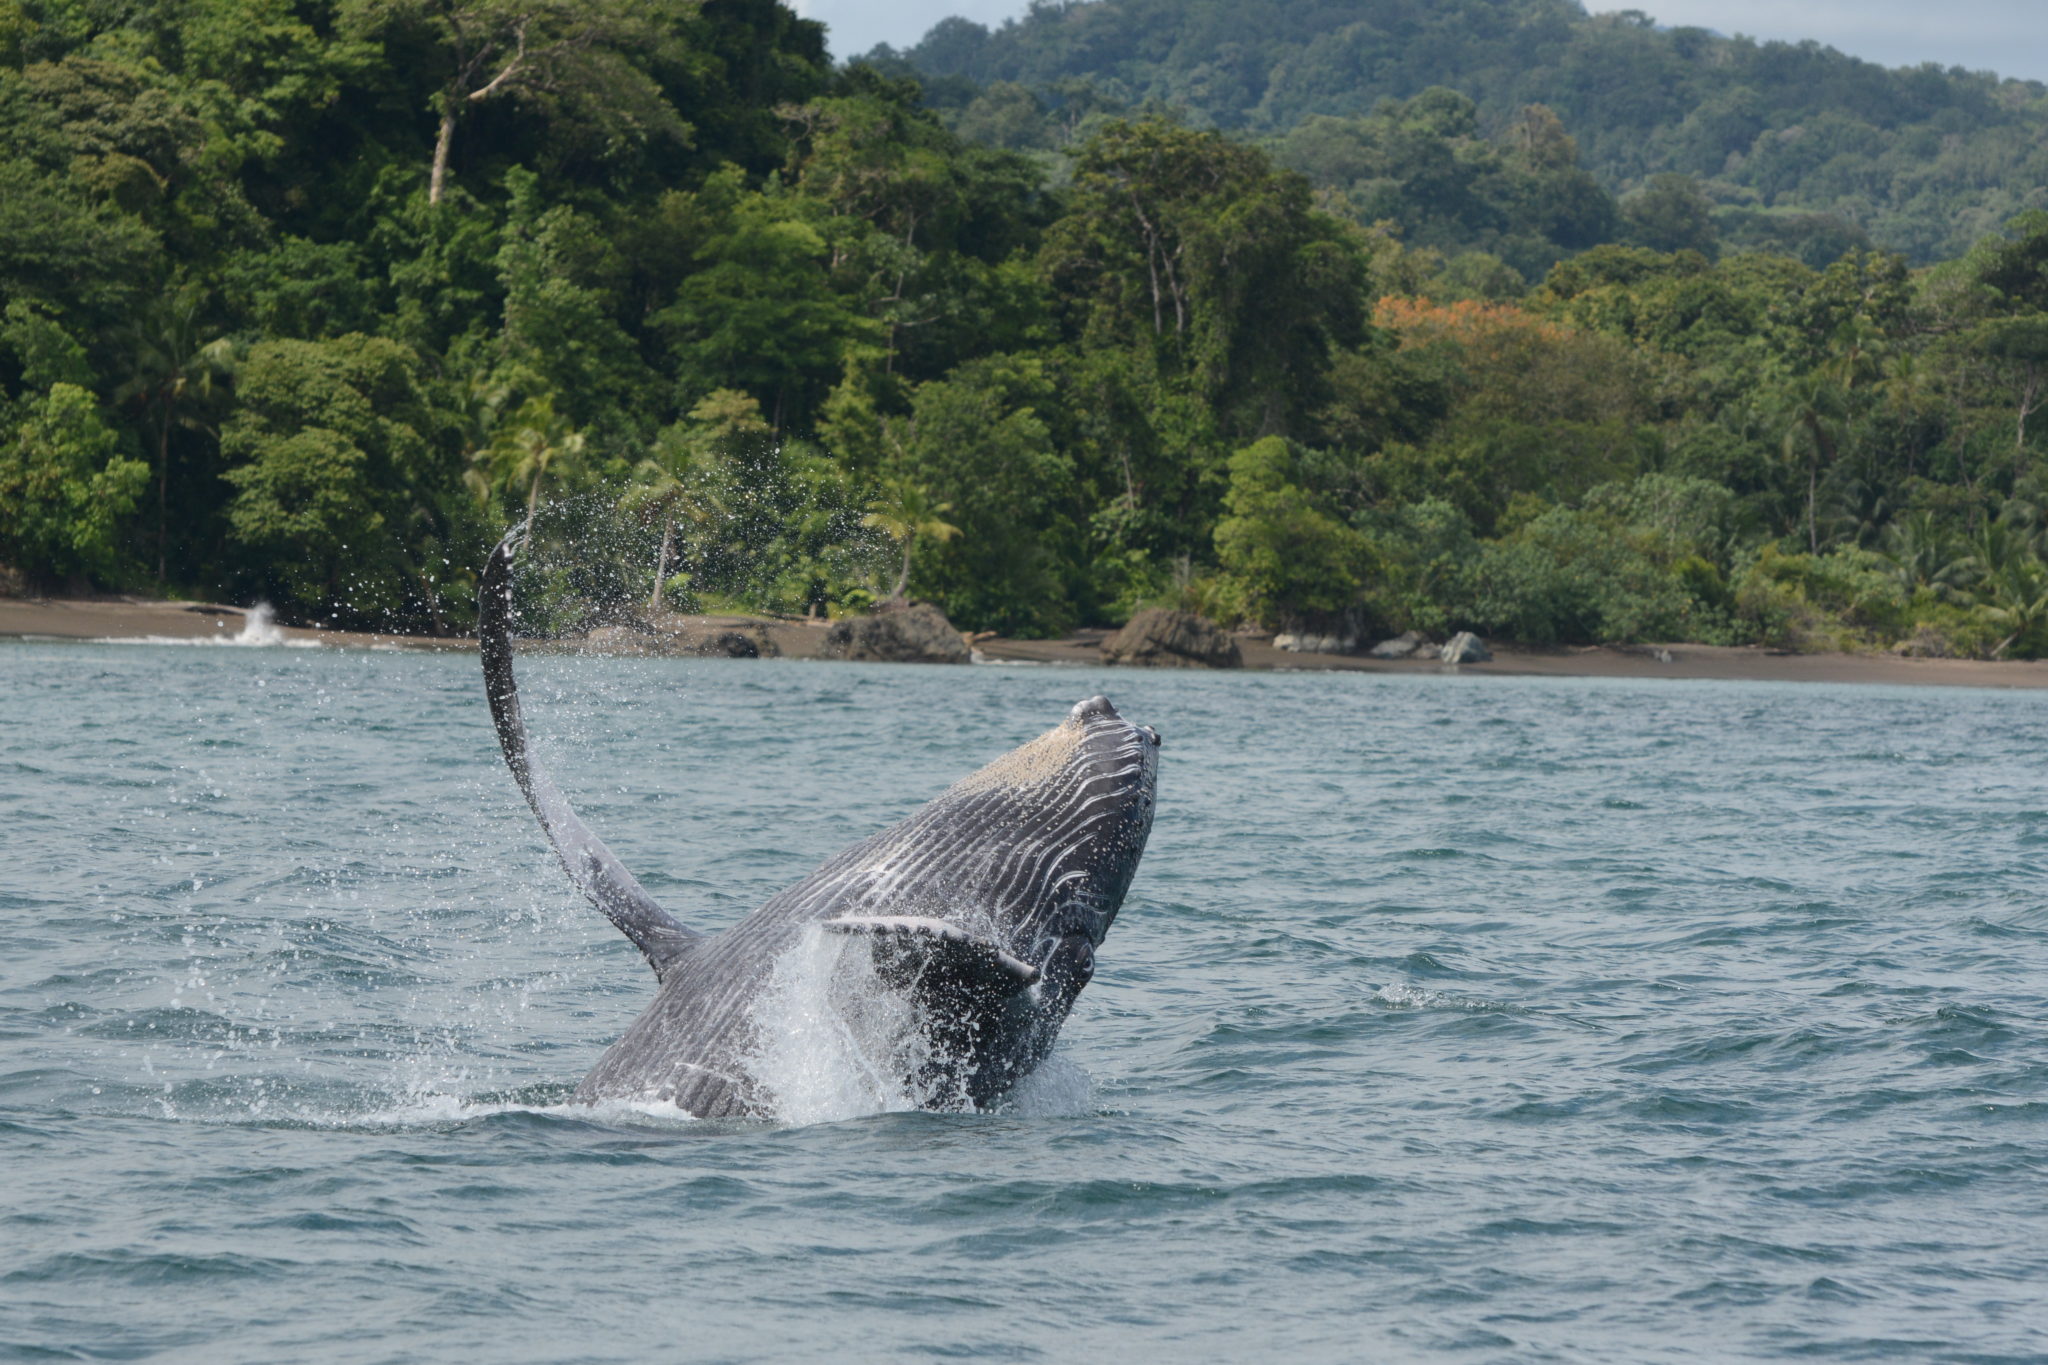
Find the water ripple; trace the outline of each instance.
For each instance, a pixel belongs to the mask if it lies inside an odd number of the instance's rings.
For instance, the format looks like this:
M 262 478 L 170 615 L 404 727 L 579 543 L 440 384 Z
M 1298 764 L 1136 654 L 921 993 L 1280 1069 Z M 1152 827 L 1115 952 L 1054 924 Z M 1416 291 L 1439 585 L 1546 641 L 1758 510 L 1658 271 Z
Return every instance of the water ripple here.
M 536 658 L 524 665 L 543 748 L 595 827 L 685 918 L 714 929 L 1096 690 L 1169 736 L 1154 843 L 1041 1095 L 996 1114 L 857 1114 L 818 1124 L 706 1123 L 658 1106 L 570 1104 L 572 1084 L 650 994 L 637 957 L 570 892 L 498 763 L 469 658 L 312 651 L 0 645 L 0 803 L 11 831 L 0 894 L 0 1298 L 10 1359 L 284 1360 L 1100 1358 L 1609 1362 L 1821 1359 L 2048 1360 L 2037 1286 L 2048 1281 L 2048 859 L 2047 716 L 2029 696 L 1988 692 L 1421 676 L 1195 675 Z

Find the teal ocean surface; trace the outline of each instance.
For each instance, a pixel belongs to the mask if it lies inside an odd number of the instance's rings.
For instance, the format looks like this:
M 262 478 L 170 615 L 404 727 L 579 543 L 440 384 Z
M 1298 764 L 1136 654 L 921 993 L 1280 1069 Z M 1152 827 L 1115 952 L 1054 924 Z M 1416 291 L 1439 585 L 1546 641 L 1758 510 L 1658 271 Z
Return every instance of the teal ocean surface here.
M 582 814 L 685 920 L 714 929 L 1099 691 L 1164 735 L 1158 818 L 1145 863 L 1053 1062 L 1003 1113 L 885 1112 L 889 1097 L 823 1078 L 783 1122 L 707 1123 L 653 1110 L 568 1105 L 570 1088 L 652 994 L 652 975 L 561 875 L 498 757 L 472 656 L 24 642 L 0 647 L 0 1348 L 5 1360 L 331 1362 L 916 1360 L 1337 1361 L 2048 1360 L 2048 712 L 2040 693 L 1450 676 L 1213 674 L 536 657 L 522 664 L 532 725 Z

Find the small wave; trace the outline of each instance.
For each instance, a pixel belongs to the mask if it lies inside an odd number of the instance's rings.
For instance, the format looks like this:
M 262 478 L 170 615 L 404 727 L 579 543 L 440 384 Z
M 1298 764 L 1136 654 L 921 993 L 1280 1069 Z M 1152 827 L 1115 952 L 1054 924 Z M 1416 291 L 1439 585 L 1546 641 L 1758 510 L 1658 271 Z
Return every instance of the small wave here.
M 976 648 L 970 651 L 970 664 L 996 668 L 1034 668 L 1052 666 L 1065 661 L 1017 659 L 1013 658 L 992 658 Z
M 1460 996 L 1399 983 L 1378 987 L 1371 998 L 1391 1008 L 1500 1013 L 1527 1013 L 1525 1007 Z
M 1086 1069 L 1057 1051 L 1024 1077 L 1001 1107 L 1003 1112 L 1031 1118 L 1071 1117 L 1094 1112 L 1094 1081 Z
M 380 1106 L 375 1100 L 359 1107 L 254 1103 L 239 1107 L 191 1108 L 166 1100 L 161 1106 L 162 1117 L 179 1122 L 232 1126 L 258 1126 L 337 1131 L 450 1130 L 482 1120 L 519 1116 L 599 1125 L 668 1128 L 701 1122 L 695 1116 L 667 1101 L 610 1099 L 587 1103 L 570 1100 L 534 1101 L 481 1099 L 455 1094 L 422 1091 L 395 1098 Z
M 531 1101 L 488 1099 L 449 1093 L 419 1092 L 376 1104 L 334 1106 L 275 1104 L 259 1100 L 231 1106 L 190 1106 L 168 1099 L 157 1102 L 157 1115 L 175 1122 L 234 1127 L 243 1126 L 341 1132 L 446 1132 L 493 1119 L 527 1118 L 576 1124 L 666 1130 L 702 1124 L 704 1120 L 668 1101 L 627 1099 Z M 1064 1117 L 1093 1112 L 1093 1080 L 1083 1068 L 1057 1054 L 1024 1079 L 1000 1107 L 1000 1113 L 1029 1118 Z M 796 1126 L 916 1109 L 916 1105 L 849 1104 L 820 1118 L 799 1109 L 777 1114 L 778 1121 Z
M 699 1123 L 700 1119 L 668 1101 L 616 1099 L 582 1102 L 569 1100 L 547 1103 L 479 1100 L 456 1095 L 424 1094 L 413 1096 L 387 1110 L 341 1117 L 331 1126 L 353 1128 L 399 1128 L 438 1127 L 512 1115 L 521 1115 L 610 1125 L 666 1127 Z
M 130 637 L 107 637 L 91 641 L 98 644 L 268 648 L 320 648 L 318 640 L 289 638 L 275 622 L 273 609 L 266 603 L 259 602 L 249 609 L 239 632 L 233 635 L 182 636 L 149 635 Z

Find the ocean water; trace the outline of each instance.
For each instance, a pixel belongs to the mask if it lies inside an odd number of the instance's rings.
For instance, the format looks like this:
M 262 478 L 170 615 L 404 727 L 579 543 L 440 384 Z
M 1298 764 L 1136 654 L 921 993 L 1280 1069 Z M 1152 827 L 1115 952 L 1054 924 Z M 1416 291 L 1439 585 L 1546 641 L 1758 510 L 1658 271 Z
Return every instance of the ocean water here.
M 583 815 L 684 919 L 714 929 L 1099 690 L 1165 735 L 1158 819 L 1144 865 L 1052 1064 L 1002 1113 L 908 1113 L 824 1065 L 783 1122 L 707 1123 L 647 1108 L 570 1106 L 572 1085 L 652 994 L 652 977 L 556 868 L 497 755 L 471 656 L 21 643 L 0 647 L 0 1358 L 329 1362 L 913 1360 L 1341 1361 L 2048 1360 L 2048 709 L 2035 693 L 1451 676 L 1212 674 L 535 657 L 521 664 L 534 728 Z

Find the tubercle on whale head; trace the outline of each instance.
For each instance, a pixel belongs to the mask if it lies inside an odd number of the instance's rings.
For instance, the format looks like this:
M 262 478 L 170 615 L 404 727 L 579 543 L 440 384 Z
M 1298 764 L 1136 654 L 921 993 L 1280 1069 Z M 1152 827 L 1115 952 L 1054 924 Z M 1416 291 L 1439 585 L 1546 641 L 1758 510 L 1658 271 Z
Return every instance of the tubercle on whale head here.
M 1039 912 L 1015 928 L 1017 951 L 1045 973 L 1044 991 L 1058 993 L 1068 1003 L 1094 974 L 1094 950 L 1104 942 L 1134 876 L 1151 828 L 1161 742 L 1156 730 L 1127 721 L 1105 697 L 1097 695 L 1074 704 L 1061 726 L 1045 738 L 1063 737 L 1061 766 L 1069 775 L 1079 775 L 1095 813 L 1090 837 L 1072 849 L 1062 890 Z
M 1091 722 L 1106 721 L 1126 723 L 1107 697 L 1099 694 L 1079 701 L 1069 710 L 1068 721 L 1079 724 L 1085 729 Z M 1161 747 L 1161 736 L 1152 726 L 1131 726 L 1133 730 L 1155 748 Z
M 1075 756 L 1085 762 L 1091 761 L 1105 770 L 1130 776 L 1135 786 L 1140 789 L 1148 826 L 1152 794 L 1156 781 L 1158 753 L 1163 744 L 1159 732 L 1150 725 L 1137 725 L 1124 718 L 1105 696 L 1097 695 L 1074 704 L 1060 730 L 1073 729 L 1079 732 Z M 1136 760 L 1134 776 L 1132 760 Z
M 1118 780 L 1128 794 L 1138 798 L 1148 826 L 1161 739 L 1154 727 L 1134 724 L 1122 716 L 1107 698 L 1098 694 L 1076 703 L 1053 735 L 1074 734 L 1066 762 L 1091 771 L 1098 777 Z

